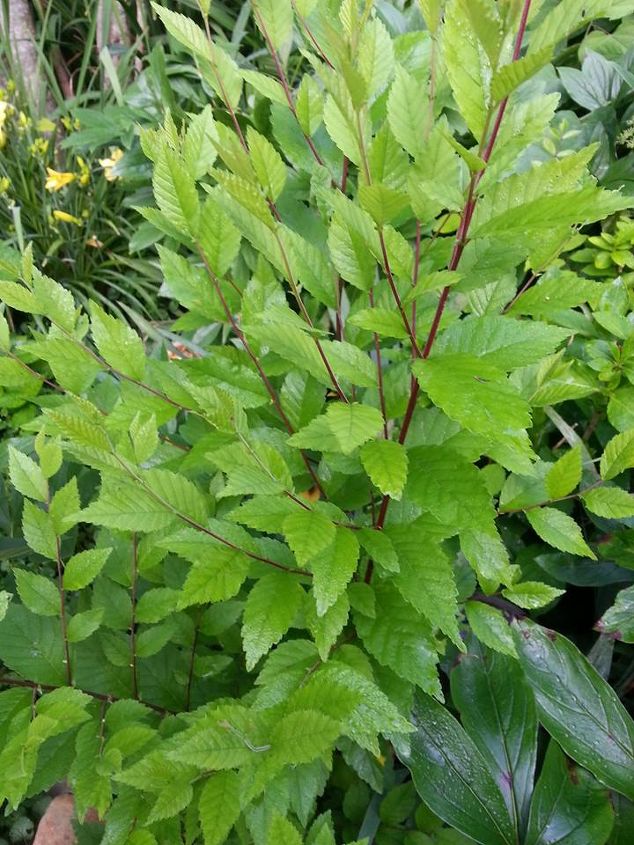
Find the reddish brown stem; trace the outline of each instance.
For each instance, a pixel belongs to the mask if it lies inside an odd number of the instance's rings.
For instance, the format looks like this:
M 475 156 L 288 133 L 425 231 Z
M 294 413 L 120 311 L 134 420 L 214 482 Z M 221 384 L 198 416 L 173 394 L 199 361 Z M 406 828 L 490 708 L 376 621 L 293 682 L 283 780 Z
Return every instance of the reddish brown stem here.
M 137 700 L 139 699 L 136 645 L 136 610 L 138 578 L 138 541 L 136 532 L 133 532 L 132 537 L 131 591 L 131 609 L 130 632 L 130 663 L 131 677 L 132 697 Z
M 385 440 L 389 439 L 388 422 L 383 382 L 382 360 L 380 340 L 379 335 L 375 332 L 373 336 L 375 352 L 377 372 L 377 384 L 380 407 L 383 419 L 383 433 Z M 372 290 L 368 292 L 370 308 L 374 308 L 374 295 Z
M 267 47 L 275 66 L 277 75 L 281 84 L 290 109 L 294 117 L 297 119 L 297 114 L 295 105 L 288 81 L 278 53 L 271 39 L 265 24 L 257 8 L 254 8 L 254 13 L 259 27 L 264 37 Z M 317 163 L 323 166 L 324 162 L 316 148 L 310 136 L 302 128 L 302 133 L 307 144 Z
M 457 269 L 467 242 L 468 234 L 477 202 L 476 190 L 485 171 L 484 167 L 472 176 L 469 186 L 466 200 L 448 267 L 449 271 Z M 446 286 L 442 291 L 421 357 L 425 359 L 429 357 L 433 347 L 448 298 L 450 287 Z M 486 165 L 490 158 L 497 139 L 509 99 L 505 98 L 499 104 L 489 137 L 481 157 Z M 414 379 L 398 442 L 403 444 L 406 439 L 413 416 L 420 387 Z M 521 17 L 513 51 L 513 62 L 519 58 L 532 0 L 524 0 Z M 376 528 L 383 529 L 391 497 L 385 496 L 382 501 Z M 485 126 L 485 136 L 487 131 L 487 126 Z
M 289 433 L 293 434 L 295 430 L 283 408 L 276 391 L 265 372 L 259 359 L 253 350 L 231 311 L 223 292 L 219 281 L 212 269 L 202 249 L 198 247 L 199 254 L 218 296 L 228 321 L 233 330 L 256 369 L 282 422 Z M 322 497 L 327 498 L 316 473 L 304 451 L 300 450 L 303 462 L 315 485 L 319 490 Z

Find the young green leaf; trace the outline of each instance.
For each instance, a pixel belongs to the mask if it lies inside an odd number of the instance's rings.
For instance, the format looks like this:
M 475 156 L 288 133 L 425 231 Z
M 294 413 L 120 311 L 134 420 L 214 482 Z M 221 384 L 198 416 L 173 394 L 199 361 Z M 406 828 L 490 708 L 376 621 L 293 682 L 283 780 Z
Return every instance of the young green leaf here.
M 84 551 L 72 556 L 66 563 L 63 580 L 65 590 L 81 590 L 94 580 L 102 569 L 111 553 L 113 548 L 99 548 Z
M 368 443 L 362 447 L 360 455 L 363 466 L 372 481 L 384 495 L 387 495 L 396 500 L 400 499 L 407 479 L 408 460 L 406 451 L 402 445 L 394 441 L 382 440 L 376 440 Z
M 330 403 L 325 414 L 317 417 L 305 427 L 291 437 L 288 442 L 295 447 L 327 451 L 340 452 L 347 455 L 374 437 L 382 426 L 382 415 L 376 408 L 358 404 Z
M 9 445 L 8 449 L 9 457 L 9 473 L 11 481 L 16 490 L 23 495 L 41 502 L 47 501 L 48 495 L 48 485 L 41 468 L 28 456 Z
M 556 499 L 563 498 L 574 490 L 581 480 L 582 468 L 582 455 L 580 446 L 576 446 L 564 454 L 549 470 L 545 477 L 546 488 L 550 499 Z
M 242 633 L 247 669 L 252 670 L 260 658 L 270 650 L 284 635 L 292 624 L 303 600 L 304 593 L 294 575 L 272 573 L 260 579 L 252 589 L 246 602 L 243 620 Z
M 562 551 L 596 560 L 596 556 L 584 540 L 579 525 L 569 516 L 556 508 L 543 507 L 526 510 L 526 516 L 532 528 L 546 543 Z
M 634 496 L 621 488 L 604 486 L 589 490 L 581 495 L 581 499 L 587 509 L 598 516 L 610 519 L 620 519 L 634 516 Z
M 34 613 L 45 616 L 57 616 L 60 611 L 60 597 L 57 589 L 51 580 L 41 575 L 20 569 L 14 569 L 14 575 L 19 596 L 25 606 Z
M 601 458 L 600 467 L 601 477 L 605 480 L 609 480 L 618 475 L 626 469 L 634 467 L 634 430 L 630 430 L 614 436 L 608 443 Z
M 538 582 L 525 581 L 518 583 L 506 588 L 502 592 L 504 597 L 518 606 L 529 609 L 537 609 L 545 606 L 564 594 L 565 590 L 559 589 L 544 583 Z
M 239 816 L 241 811 L 240 794 L 240 781 L 237 773 L 229 771 L 215 773 L 207 779 L 200 794 L 198 807 L 201 826 L 205 845 L 222 845 Z

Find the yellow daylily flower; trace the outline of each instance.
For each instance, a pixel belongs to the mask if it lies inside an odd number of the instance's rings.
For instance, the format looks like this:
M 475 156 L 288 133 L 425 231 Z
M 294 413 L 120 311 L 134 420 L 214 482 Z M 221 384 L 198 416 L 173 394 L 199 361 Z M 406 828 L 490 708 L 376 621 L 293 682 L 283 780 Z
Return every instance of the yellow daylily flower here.
M 42 118 L 37 121 L 36 127 L 37 131 L 43 133 L 50 133 L 54 132 L 56 128 L 56 124 L 48 118 Z
M 113 174 L 113 169 L 115 166 L 121 159 L 124 155 L 124 151 L 119 148 L 110 148 L 110 157 L 99 160 L 99 164 L 103 168 L 105 177 L 108 181 L 112 181 L 116 180 L 117 176 Z
M 6 177 L 4 177 L 0 179 L 0 195 L 4 194 L 9 190 L 10 186 L 10 180 Z
M 68 172 L 58 172 L 51 168 L 47 167 L 47 178 L 45 184 L 46 191 L 58 191 L 74 181 L 76 178 L 76 174 Z
M 46 153 L 48 149 L 49 143 L 48 139 L 42 138 L 36 138 L 34 142 L 29 146 L 29 151 L 33 156 L 43 157 Z
M 78 226 L 82 225 L 82 221 L 78 218 L 68 213 L 61 210 L 54 210 L 52 213 L 55 219 L 61 222 L 71 223 Z
M 79 181 L 82 186 L 88 185 L 90 181 L 90 177 L 91 173 L 90 168 L 86 162 L 81 156 L 77 156 L 76 159 L 79 166 Z

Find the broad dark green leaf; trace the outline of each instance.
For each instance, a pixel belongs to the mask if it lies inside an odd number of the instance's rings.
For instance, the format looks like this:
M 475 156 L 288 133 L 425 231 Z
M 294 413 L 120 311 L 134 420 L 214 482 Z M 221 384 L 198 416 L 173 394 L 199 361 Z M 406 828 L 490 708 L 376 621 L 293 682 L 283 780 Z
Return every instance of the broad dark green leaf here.
M 556 632 L 544 628 L 528 620 L 513 622 L 515 643 L 525 675 L 534 692 L 539 710 L 540 721 L 568 755 L 587 768 L 602 782 L 630 798 L 634 798 L 634 723 L 615 693 L 572 642 Z
M 535 790 L 531 810 L 526 845 L 597 845 L 605 845 L 613 826 L 614 815 L 608 792 L 593 776 L 567 759 L 555 741 L 551 740 Z
M 482 845 L 508 845 L 516 841 L 503 796 L 488 768 L 486 761 L 460 724 L 442 705 L 428 696 L 420 694 L 416 700 L 413 716 L 416 732 L 409 739 L 410 746 L 407 751 L 400 749 L 399 756 L 412 774 L 417 791 L 427 805 L 444 821 L 473 838 Z
M 498 786 L 503 794 L 514 828 L 519 835 L 524 831 L 527 823 L 536 762 L 538 721 L 534 698 L 517 661 L 511 657 L 490 650 L 473 639 L 467 654 L 463 655 L 451 675 L 452 696 L 458 707 L 463 725 L 487 762 Z

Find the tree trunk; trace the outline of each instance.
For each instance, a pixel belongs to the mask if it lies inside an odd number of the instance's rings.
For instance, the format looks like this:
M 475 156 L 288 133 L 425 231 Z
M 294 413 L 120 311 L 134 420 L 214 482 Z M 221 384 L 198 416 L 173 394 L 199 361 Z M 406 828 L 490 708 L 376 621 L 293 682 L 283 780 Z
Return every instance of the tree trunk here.
M 29 0 L 9 0 L 8 7 L 3 4 L 0 19 L 2 34 L 11 57 L 12 71 L 16 77 L 15 81 L 32 104 L 33 110 L 36 114 L 46 106 L 46 87 L 39 64 L 33 16 Z
M 110 52 L 115 69 L 119 65 L 120 55 L 117 49 L 113 50 L 121 45 L 129 46 L 131 42 L 131 35 L 124 10 L 117 1 L 111 5 L 111 14 L 107 20 L 106 17 L 104 0 L 99 1 L 97 15 L 97 29 L 96 36 L 97 48 L 100 55 L 105 46 Z M 104 83 L 109 86 L 107 74 Z

